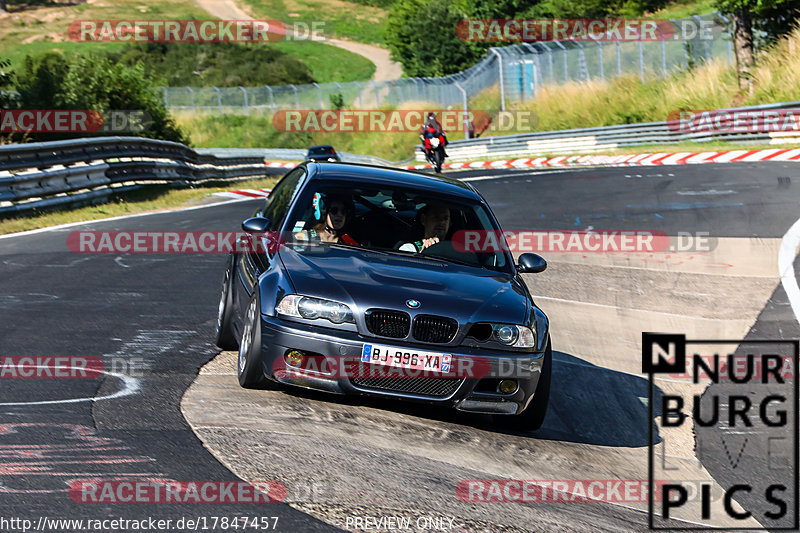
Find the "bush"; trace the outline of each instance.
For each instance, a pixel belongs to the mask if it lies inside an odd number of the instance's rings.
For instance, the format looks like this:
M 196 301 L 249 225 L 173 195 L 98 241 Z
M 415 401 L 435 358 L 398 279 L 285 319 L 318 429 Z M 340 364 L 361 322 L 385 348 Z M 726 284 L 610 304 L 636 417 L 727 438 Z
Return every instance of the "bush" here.
M 167 86 L 218 86 L 223 87 L 298 84 L 311 83 L 315 81 L 308 67 L 297 59 L 269 46 L 249 45 L 222 42 L 218 43 L 138 43 L 129 45 L 109 54 L 110 60 L 131 66 L 143 63 L 147 77 L 156 77 L 159 84 Z
M 147 129 L 135 135 L 186 143 L 186 138 L 169 115 L 151 80 L 147 78 L 142 65 L 128 66 L 113 62 L 102 54 L 76 55 L 69 59 L 55 52 L 25 57 L 21 71 L 14 76 L 13 87 L 19 94 L 12 107 L 18 109 L 60 109 L 93 110 L 105 116 L 111 110 L 139 110 L 148 113 L 152 121 Z M 31 140 L 40 141 L 79 137 L 86 137 L 86 133 L 34 133 L 29 134 Z M 100 132 L 94 135 L 108 135 Z
M 344 98 L 342 93 L 334 93 L 329 95 L 329 98 L 332 108 L 336 110 L 340 110 L 345 107 Z

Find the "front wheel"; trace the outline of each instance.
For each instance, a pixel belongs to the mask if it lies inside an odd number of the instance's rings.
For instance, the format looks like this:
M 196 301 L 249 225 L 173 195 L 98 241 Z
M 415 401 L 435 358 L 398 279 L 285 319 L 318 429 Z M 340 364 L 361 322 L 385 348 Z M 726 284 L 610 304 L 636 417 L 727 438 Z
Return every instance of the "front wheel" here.
M 216 327 L 216 345 L 225 350 L 232 350 L 237 348 L 237 344 L 232 326 L 233 316 L 232 287 L 234 275 L 234 262 L 233 257 L 230 257 L 227 264 L 221 290 Z
M 256 290 L 252 297 L 245 316 L 242 337 L 240 342 L 237 366 L 237 373 L 239 382 L 242 387 L 252 388 L 266 381 L 261 363 L 261 321 L 258 291 Z
M 495 420 L 499 426 L 509 429 L 524 431 L 534 431 L 540 429 L 544 421 L 547 411 L 549 403 L 550 388 L 552 371 L 552 352 L 549 339 L 544 355 L 544 357 L 541 373 L 534 396 L 525 411 L 518 415 L 498 415 Z
M 441 173 L 442 166 L 444 159 L 444 151 L 441 147 L 434 151 L 434 165 L 436 173 Z

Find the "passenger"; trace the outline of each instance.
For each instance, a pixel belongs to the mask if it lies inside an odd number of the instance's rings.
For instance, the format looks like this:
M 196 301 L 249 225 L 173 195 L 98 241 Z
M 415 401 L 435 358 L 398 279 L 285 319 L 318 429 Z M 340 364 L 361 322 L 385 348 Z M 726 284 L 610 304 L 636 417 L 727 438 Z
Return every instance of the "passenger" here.
M 432 204 L 427 204 L 418 211 L 418 219 L 423 228 L 423 238 L 418 241 L 406 243 L 399 248 L 400 251 L 419 252 L 445 239 L 450 228 L 450 209 L 442 205 Z
M 344 232 L 348 215 L 352 215 L 353 211 L 352 202 L 341 197 L 317 193 L 314 198 L 315 219 L 321 221 L 310 229 L 293 234 L 296 240 L 315 240 L 323 242 L 343 243 L 354 245 L 360 244 Z

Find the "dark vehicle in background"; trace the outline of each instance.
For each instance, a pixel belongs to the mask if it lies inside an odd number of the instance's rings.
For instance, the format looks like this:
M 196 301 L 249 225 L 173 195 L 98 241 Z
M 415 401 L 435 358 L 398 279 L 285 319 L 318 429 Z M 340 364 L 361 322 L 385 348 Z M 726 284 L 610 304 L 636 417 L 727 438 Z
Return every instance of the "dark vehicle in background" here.
M 331 145 L 319 145 L 317 146 L 311 146 L 308 150 L 305 160 L 307 162 L 341 162 L 341 157 Z
M 247 387 L 273 382 L 342 394 L 381 396 L 450 406 L 462 411 L 499 415 L 494 420 L 524 430 L 540 428 L 547 409 L 552 368 L 552 356 L 548 318 L 535 304 L 520 274 L 542 272 L 547 263 L 536 254 L 520 254 L 517 264 L 506 246 L 470 252 L 457 239 L 467 231 L 502 233 L 484 198 L 470 185 L 448 177 L 356 164 L 303 163 L 284 176 L 258 210 L 241 224 L 249 241 L 266 243 L 229 256 L 224 277 L 217 322 L 217 345 L 228 350 L 239 347 L 237 370 L 240 385 Z M 447 214 L 438 242 L 423 238 L 429 210 Z M 321 236 L 329 234 L 327 211 L 336 215 L 337 238 L 327 243 Z

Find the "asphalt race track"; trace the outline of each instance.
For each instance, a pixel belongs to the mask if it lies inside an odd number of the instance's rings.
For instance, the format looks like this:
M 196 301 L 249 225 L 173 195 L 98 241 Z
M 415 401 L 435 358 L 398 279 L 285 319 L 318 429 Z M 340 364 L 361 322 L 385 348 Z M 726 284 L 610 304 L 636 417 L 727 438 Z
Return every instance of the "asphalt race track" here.
M 386 401 L 332 397 L 306 391 L 241 389 L 235 379 L 234 354 L 213 347 L 214 321 L 225 257 L 211 254 L 76 254 L 67 250 L 67 235 L 76 230 L 234 230 L 259 205 L 257 200 L 94 223 L 0 239 L 0 343 L 2 356 L 88 356 L 116 365 L 116 372 L 92 379 L 0 379 L 0 515 L 39 518 L 172 518 L 210 516 L 278 516 L 277 531 L 320 531 L 355 528 L 357 517 L 408 517 L 416 531 L 646 531 L 647 501 L 632 496 L 624 501 L 507 503 L 463 501 L 455 488 L 466 480 L 647 480 L 648 431 L 655 425 L 648 412 L 648 380 L 642 372 L 641 335 L 643 331 L 681 333 L 690 339 L 799 339 L 800 330 L 778 268 L 781 241 L 800 216 L 800 166 L 775 162 L 716 165 L 529 170 L 481 170 L 452 173 L 479 188 L 507 230 L 651 230 L 673 235 L 707 231 L 712 249 L 642 253 L 541 253 L 550 263 L 545 273 L 525 276 L 533 296 L 551 319 L 555 363 L 549 413 L 541 430 L 528 434 L 496 430 L 491 418 Z M 84 479 L 274 480 L 287 486 L 284 504 L 99 504 L 74 502 L 67 490 L 71 481 Z M 792 480 L 788 462 L 763 475 L 766 441 L 753 434 L 747 444 L 733 443 L 740 459 L 733 468 L 715 427 L 697 433 L 704 449 L 698 462 L 691 425 L 685 425 L 658 444 L 674 465 L 673 478 L 723 485 L 769 478 Z M 714 526 L 753 528 L 772 506 L 759 497 L 736 498 L 737 506 L 754 514 L 740 523 L 717 514 L 719 501 L 712 502 Z M 699 503 L 694 502 L 675 513 L 671 526 L 686 527 L 699 523 Z M 658 393 L 690 390 L 684 382 L 656 378 Z

